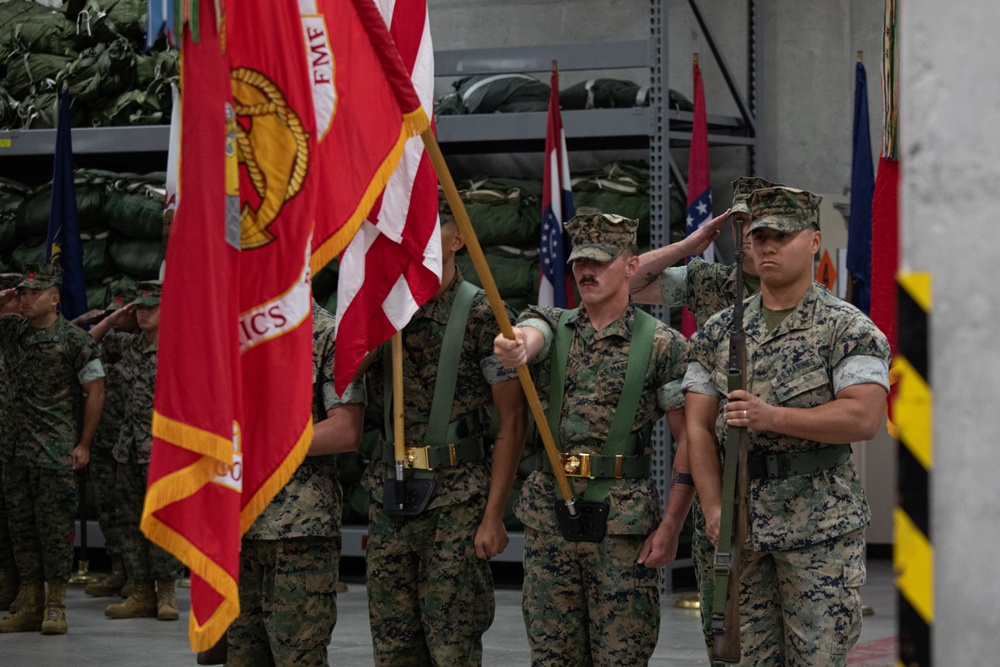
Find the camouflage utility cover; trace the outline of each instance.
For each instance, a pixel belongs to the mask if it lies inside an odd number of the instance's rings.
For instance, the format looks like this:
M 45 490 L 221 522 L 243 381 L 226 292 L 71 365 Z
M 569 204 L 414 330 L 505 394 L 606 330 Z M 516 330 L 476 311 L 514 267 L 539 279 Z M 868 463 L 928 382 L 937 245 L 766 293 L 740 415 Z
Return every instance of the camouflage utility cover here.
M 771 405 L 808 409 L 831 402 L 842 388 L 856 384 L 877 383 L 888 389 L 889 346 L 884 335 L 856 308 L 813 283 L 797 307 L 771 332 L 766 329 L 759 294 L 747 301 L 744 319 L 747 338 L 747 390 Z M 776 479 L 755 479 L 749 481 L 749 549 L 766 551 L 792 549 L 824 541 L 862 527 L 870 521 L 870 512 L 852 460 L 819 473 Z M 716 422 L 716 438 L 723 449 L 728 426 L 722 414 L 727 387 L 730 324 L 733 311 L 731 307 L 711 318 L 692 340 L 687 373 L 684 380 L 684 390 L 719 397 L 720 407 Z M 795 452 L 824 448 L 825 444 L 770 432 L 749 430 L 749 453 Z
M 759 189 L 778 187 L 782 187 L 784 184 L 776 184 L 759 177 L 751 177 L 743 176 L 731 182 L 734 191 L 731 209 L 731 214 L 740 213 L 750 214 L 750 210 L 747 202 L 752 192 Z
M 567 261 L 571 262 L 577 259 L 591 259 L 601 262 L 608 262 L 614 259 L 626 248 L 636 244 L 636 232 L 638 225 L 638 220 L 615 214 L 603 213 L 598 209 L 582 207 L 573 218 L 566 222 L 564 226 L 571 238 L 573 249 Z
M 752 220 L 749 232 L 761 228 L 768 228 L 787 233 L 793 233 L 814 225 L 819 229 L 819 206 L 823 198 L 808 191 L 785 187 L 775 187 L 763 189 L 754 190 L 748 201 Z

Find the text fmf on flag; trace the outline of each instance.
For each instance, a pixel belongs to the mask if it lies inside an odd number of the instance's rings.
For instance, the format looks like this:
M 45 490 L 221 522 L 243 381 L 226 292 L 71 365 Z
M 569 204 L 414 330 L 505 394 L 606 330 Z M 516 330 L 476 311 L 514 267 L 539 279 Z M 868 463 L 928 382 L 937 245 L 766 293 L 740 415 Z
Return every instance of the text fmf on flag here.
M 552 73 L 546 137 L 543 193 L 542 198 L 542 225 L 540 249 L 540 281 L 537 305 L 562 308 L 573 307 L 572 273 L 567 270 L 566 259 L 572 251 L 570 238 L 563 224 L 575 214 L 573 202 L 567 152 L 559 102 L 558 73 L 554 66 Z
M 427 120 L 406 76 L 389 70 L 401 68 L 390 41 L 372 42 L 385 25 L 370 26 L 370 0 L 322 0 L 287 3 L 247 0 L 225 5 L 225 51 L 208 2 L 199 3 L 200 41 L 183 31 L 181 82 L 181 149 L 178 202 L 168 248 L 161 316 L 160 356 L 153 416 L 154 443 L 142 528 L 151 539 L 179 557 L 192 571 L 190 638 L 195 651 L 211 648 L 238 614 L 239 538 L 299 466 L 311 441 L 312 351 L 310 275 L 346 244 L 399 161 L 406 138 L 427 128 Z
M 406 144 L 401 161 L 389 180 L 383 194 L 340 259 L 337 306 L 337 353 L 335 359 L 335 384 L 337 391 L 342 391 L 354 375 L 364 356 L 404 327 L 418 308 L 440 289 L 442 258 L 438 210 L 438 180 L 420 137 L 413 137 Z M 431 109 L 433 92 L 433 52 L 425 0 L 394 1 L 377 0 L 378 11 L 389 30 L 423 108 Z

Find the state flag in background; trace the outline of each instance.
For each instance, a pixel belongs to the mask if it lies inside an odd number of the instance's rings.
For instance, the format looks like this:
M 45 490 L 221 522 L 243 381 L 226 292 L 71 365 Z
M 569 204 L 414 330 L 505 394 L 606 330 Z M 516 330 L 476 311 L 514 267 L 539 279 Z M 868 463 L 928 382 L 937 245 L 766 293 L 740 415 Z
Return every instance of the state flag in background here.
M 209 2 L 199 2 L 199 42 L 183 29 L 179 201 L 167 254 L 153 425 L 154 442 L 142 528 L 153 541 L 172 552 L 192 570 L 190 640 L 196 652 L 213 646 L 238 614 L 239 539 L 299 466 L 312 439 L 311 273 L 346 244 L 398 163 L 407 138 L 427 128 L 427 121 L 372 0 L 301 0 L 297 3 L 245 0 L 225 6 L 225 53 Z
M 706 110 L 703 81 L 696 53 L 693 64 L 693 123 L 688 165 L 686 233 L 688 236 L 712 218 L 712 196 L 710 186 L 710 176 Z M 695 317 L 684 306 L 682 318 L 682 333 L 686 336 L 692 335 L 697 327 Z M 708 262 L 714 261 L 714 248 L 710 246 L 701 256 Z
M 863 62 L 857 61 L 856 74 L 853 131 L 853 146 L 849 221 L 846 265 L 851 274 L 851 302 L 866 314 L 870 311 L 872 259 L 872 203 L 875 186 L 875 179 L 872 162 L 868 109 L 867 80 Z
M 58 116 L 50 208 L 45 249 L 46 264 L 58 264 L 63 272 L 63 281 L 60 291 L 61 311 L 66 318 L 71 320 L 87 312 L 87 305 L 83 266 L 83 256 L 77 211 L 74 181 L 70 110 L 71 99 L 68 89 L 64 86 L 59 95 Z
M 551 75 L 551 85 L 546 136 L 543 192 L 542 197 L 542 224 L 540 250 L 540 280 L 537 304 L 544 307 L 572 308 L 574 304 L 572 273 L 568 269 L 566 260 L 572 249 L 570 238 L 563 224 L 575 214 L 573 202 L 565 138 L 560 112 L 558 72 L 554 69 Z
M 438 212 L 438 181 L 421 139 L 415 136 L 407 142 L 398 166 L 386 185 L 384 192 L 341 257 L 338 278 L 337 318 L 337 354 L 335 360 L 335 386 L 341 392 L 354 375 L 365 355 L 406 326 L 413 314 L 440 289 L 442 256 Z M 403 74 L 425 110 L 433 107 L 433 52 L 426 0 L 377 0 L 377 11 L 396 45 L 404 67 Z

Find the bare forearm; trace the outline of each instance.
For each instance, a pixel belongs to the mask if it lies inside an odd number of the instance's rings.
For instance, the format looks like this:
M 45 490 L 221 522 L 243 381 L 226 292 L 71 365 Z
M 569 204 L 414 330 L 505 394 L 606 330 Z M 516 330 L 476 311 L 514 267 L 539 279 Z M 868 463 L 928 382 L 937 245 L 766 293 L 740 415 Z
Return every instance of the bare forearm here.
M 315 423 L 313 427 L 313 438 L 306 456 L 318 456 L 356 451 L 359 447 L 363 426 L 363 405 L 350 403 L 333 408 L 328 413 L 327 419 Z
M 721 501 L 721 469 L 714 429 L 719 402 L 717 398 L 688 392 L 686 400 L 686 423 L 688 454 L 693 480 L 703 507 L 710 506 L 718 507 Z

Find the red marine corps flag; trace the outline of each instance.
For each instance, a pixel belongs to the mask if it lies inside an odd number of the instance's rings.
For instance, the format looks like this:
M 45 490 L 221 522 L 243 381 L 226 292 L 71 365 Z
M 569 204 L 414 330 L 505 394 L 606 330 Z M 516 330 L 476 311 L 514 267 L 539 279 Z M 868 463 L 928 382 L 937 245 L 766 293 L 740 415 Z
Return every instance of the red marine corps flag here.
M 375 47 L 365 17 L 372 0 L 302 0 L 297 3 L 244 0 L 225 3 L 225 40 L 221 40 L 210 2 L 194 9 L 200 34 L 196 43 L 187 29 L 182 33 L 180 196 L 168 249 L 161 314 L 160 356 L 153 417 L 154 444 L 142 528 L 151 539 L 179 557 L 192 571 L 190 638 L 195 651 L 211 648 L 238 614 L 239 539 L 300 464 L 311 441 L 312 355 L 310 274 L 347 244 L 398 162 L 407 137 L 427 128 L 427 120 L 405 74 L 388 70 L 403 68 L 388 37 Z

